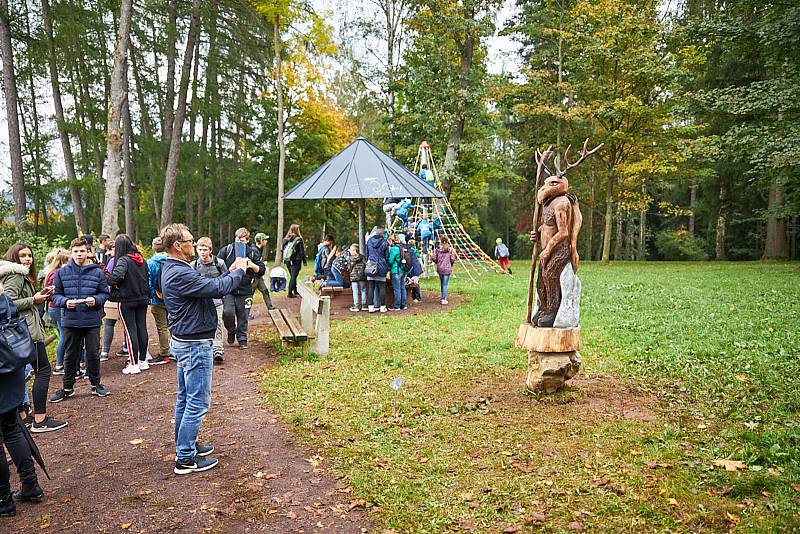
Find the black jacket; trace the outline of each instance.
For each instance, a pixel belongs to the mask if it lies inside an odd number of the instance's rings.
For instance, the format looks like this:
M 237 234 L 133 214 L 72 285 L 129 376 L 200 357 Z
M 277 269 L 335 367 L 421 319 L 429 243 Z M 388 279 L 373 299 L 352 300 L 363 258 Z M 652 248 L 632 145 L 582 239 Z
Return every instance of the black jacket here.
M 122 256 L 115 263 L 109 279 L 109 286 L 111 287 L 110 300 L 130 305 L 147 304 L 149 299 L 149 271 L 148 266 L 139 253 Z
M 293 254 L 291 258 L 283 258 L 283 260 L 289 267 L 303 265 L 307 264 L 307 258 L 304 246 L 304 242 L 302 238 L 298 238 L 299 242 L 295 245 Z M 286 244 L 289 244 L 289 239 L 283 238 L 280 249 L 285 250 Z
M 253 291 L 252 282 L 254 278 L 259 278 L 263 277 L 266 271 L 259 249 L 253 245 L 248 243 L 246 246 L 246 256 L 261 269 L 256 273 L 251 270 L 247 270 L 239 286 L 230 293 L 231 295 L 250 297 L 253 295 Z M 235 244 L 231 243 L 221 248 L 218 252 L 217 257 L 223 260 L 229 269 L 236 260 Z

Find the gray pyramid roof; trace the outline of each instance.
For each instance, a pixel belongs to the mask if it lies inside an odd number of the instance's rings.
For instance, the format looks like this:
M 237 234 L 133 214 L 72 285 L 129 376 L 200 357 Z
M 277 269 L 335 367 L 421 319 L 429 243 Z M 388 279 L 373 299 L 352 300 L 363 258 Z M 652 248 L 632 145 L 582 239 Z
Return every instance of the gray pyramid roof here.
M 283 199 L 290 200 L 313 199 L 348 199 L 396 197 L 427 198 L 444 196 L 442 192 L 430 186 L 410 171 L 397 160 L 386 154 L 362 137 L 358 138 L 309 175 L 285 194 Z

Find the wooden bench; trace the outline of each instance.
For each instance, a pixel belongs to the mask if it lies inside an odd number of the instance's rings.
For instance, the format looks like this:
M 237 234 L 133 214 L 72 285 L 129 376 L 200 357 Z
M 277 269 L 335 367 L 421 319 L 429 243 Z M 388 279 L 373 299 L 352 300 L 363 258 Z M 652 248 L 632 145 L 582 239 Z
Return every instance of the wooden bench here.
M 290 310 L 282 309 L 270 309 L 268 312 L 281 338 L 283 346 L 303 346 L 308 339 L 308 334 L 294 315 Z
M 345 291 L 345 288 L 339 287 L 324 286 L 320 288 L 320 294 L 329 296 L 332 298 L 334 298 L 339 294 Z M 349 291 L 349 287 L 347 290 Z
M 297 285 L 298 292 L 301 298 L 300 313 L 300 322 L 305 331 L 309 333 L 307 344 L 310 351 L 323 356 L 328 354 L 329 350 L 330 326 L 331 297 L 326 295 L 318 295 L 311 285 L 304 282 Z

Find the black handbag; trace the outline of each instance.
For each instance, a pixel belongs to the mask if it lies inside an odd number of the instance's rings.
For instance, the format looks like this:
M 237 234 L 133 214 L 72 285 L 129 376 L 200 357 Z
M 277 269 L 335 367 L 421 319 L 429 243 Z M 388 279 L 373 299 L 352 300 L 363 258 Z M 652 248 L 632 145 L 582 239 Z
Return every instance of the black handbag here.
M 20 317 L 12 300 L 6 294 L 0 294 L 0 374 L 14 372 L 35 360 L 36 354 L 35 346 L 29 332 L 27 321 L 24 317 Z

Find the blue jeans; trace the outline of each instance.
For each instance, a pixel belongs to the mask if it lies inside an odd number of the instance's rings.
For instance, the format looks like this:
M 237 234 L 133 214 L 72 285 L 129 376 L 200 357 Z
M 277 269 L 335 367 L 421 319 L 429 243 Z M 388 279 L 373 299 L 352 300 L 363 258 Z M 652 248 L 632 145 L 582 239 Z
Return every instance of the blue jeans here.
M 428 254 L 428 251 L 429 243 L 432 237 L 431 235 L 421 236 L 422 242 L 422 253 L 424 254 Z
M 335 267 L 331 267 L 331 276 L 334 278 L 330 278 L 324 281 L 322 285 L 324 287 L 346 287 L 346 283 L 344 279 L 343 275 L 341 271 Z
M 447 299 L 447 294 L 450 275 L 439 275 L 440 278 L 441 296 L 442 301 Z
M 175 431 L 176 453 L 179 460 L 184 461 L 192 461 L 196 455 L 197 436 L 201 425 L 209 409 L 211 402 L 211 391 L 213 363 L 212 358 L 212 340 L 190 343 L 177 341 L 173 339 L 170 343 L 170 349 L 176 360 L 177 366 L 177 394 L 175 410 Z
M 65 344 L 63 328 L 61 322 L 62 310 L 59 308 L 48 307 L 48 313 L 53 321 L 57 328 L 59 337 L 56 349 L 56 367 L 62 367 L 64 363 Z
M 407 295 L 405 285 L 406 273 L 402 272 L 399 274 L 392 273 L 391 276 L 394 298 L 393 303 L 395 309 L 400 309 L 407 306 Z
M 353 300 L 354 306 L 358 306 L 367 307 L 366 281 L 357 281 L 355 282 L 351 282 L 351 286 L 353 295 Z M 360 294 L 360 299 L 361 299 L 359 304 L 359 292 Z

